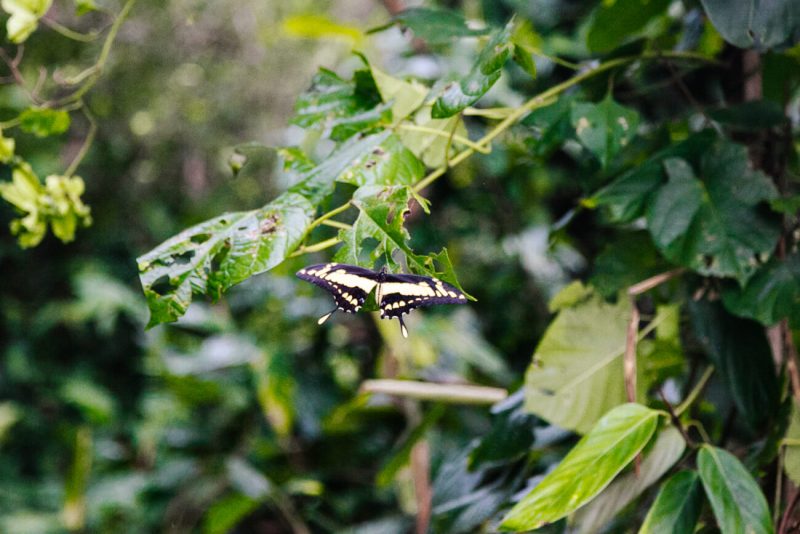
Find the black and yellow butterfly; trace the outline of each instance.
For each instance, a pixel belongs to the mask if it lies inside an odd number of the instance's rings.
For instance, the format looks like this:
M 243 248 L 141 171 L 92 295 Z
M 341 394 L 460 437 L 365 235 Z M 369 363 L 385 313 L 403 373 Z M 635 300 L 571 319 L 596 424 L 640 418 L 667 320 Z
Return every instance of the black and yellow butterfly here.
M 403 336 L 408 338 L 408 332 L 402 318 L 403 315 L 418 307 L 440 304 L 462 304 L 467 302 L 466 296 L 453 286 L 435 278 L 416 275 L 388 273 L 385 268 L 377 271 L 351 265 L 335 263 L 326 263 L 307 267 L 295 273 L 298 277 L 321 287 L 333 295 L 337 308 L 324 315 L 318 320 L 318 324 L 322 324 L 334 313 L 339 310 L 351 313 L 357 312 L 364 304 L 370 293 L 375 289 L 375 301 L 380 309 L 382 319 L 398 318 Z

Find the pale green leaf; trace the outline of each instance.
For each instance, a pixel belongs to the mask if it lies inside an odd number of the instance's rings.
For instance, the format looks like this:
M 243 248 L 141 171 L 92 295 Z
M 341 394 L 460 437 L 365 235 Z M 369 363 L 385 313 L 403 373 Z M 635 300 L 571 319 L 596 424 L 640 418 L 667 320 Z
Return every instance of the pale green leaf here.
M 383 101 L 392 103 L 392 116 L 395 123 L 404 119 L 414 112 L 422 105 L 428 92 L 428 88 L 420 83 L 413 80 L 406 81 L 389 75 L 371 65 L 371 72 L 380 93 Z

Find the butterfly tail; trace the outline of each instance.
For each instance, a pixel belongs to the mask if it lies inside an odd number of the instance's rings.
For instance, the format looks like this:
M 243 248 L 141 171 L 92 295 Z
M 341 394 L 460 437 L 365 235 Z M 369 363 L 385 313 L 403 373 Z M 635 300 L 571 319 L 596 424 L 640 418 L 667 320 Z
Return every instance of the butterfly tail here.
M 338 308 L 336 308 L 324 315 L 318 319 L 318 325 L 322 325 L 324 323 L 336 312 Z
M 408 338 L 408 330 L 403 320 L 402 316 L 398 316 L 401 332 L 404 338 Z

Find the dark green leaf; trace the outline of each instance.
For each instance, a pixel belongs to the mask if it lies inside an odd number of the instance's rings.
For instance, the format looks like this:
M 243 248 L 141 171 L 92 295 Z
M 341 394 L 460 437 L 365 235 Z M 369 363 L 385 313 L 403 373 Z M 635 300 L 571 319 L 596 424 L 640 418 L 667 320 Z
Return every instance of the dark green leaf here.
M 639 115 L 635 110 L 621 106 L 613 100 L 610 94 L 599 104 L 587 103 L 577 103 L 573 105 L 571 112 L 571 123 L 580 142 L 599 159 L 603 167 L 606 167 L 613 157 L 635 136 L 639 121 Z
M 522 409 L 524 396 L 520 394 L 515 394 L 516 398 L 513 402 L 503 401 L 503 410 L 493 409 L 493 422 L 490 431 L 478 441 L 469 453 L 468 462 L 469 468 L 472 469 L 506 463 L 513 461 L 528 453 L 534 442 L 534 426 L 536 418 L 526 413 Z
M 754 479 L 737 458 L 725 450 L 707 444 L 702 446 L 698 454 L 697 464 L 701 480 L 722 534 L 746 533 L 759 534 L 772 534 L 773 528 L 769 508 L 763 493 Z
M 95 0 L 75 0 L 75 7 L 76 15 L 81 16 L 90 12 L 98 10 Z
M 431 44 L 442 44 L 447 43 L 456 38 L 486 35 L 490 29 L 474 29 L 467 26 L 466 21 L 460 14 L 450 11 L 426 8 L 411 8 L 401 12 L 394 17 L 394 22 L 401 24 L 411 30 L 415 36 Z
M 254 275 L 268 270 L 278 265 L 297 247 L 313 217 L 315 210 L 309 200 L 296 193 L 285 193 L 272 202 L 257 210 L 225 214 L 190 228 L 171 238 L 138 259 L 140 278 L 151 311 L 150 326 L 175 320 L 186 312 L 194 294 L 205 294 L 217 298 L 230 287 Z
M 750 168 L 746 148 L 728 142 L 715 145 L 702 159 L 701 176 L 697 177 L 687 161 L 677 158 L 663 160 L 670 181 L 656 193 L 647 211 L 648 227 L 657 247 L 669 260 L 692 269 L 702 274 L 735 278 L 743 285 L 755 273 L 759 263 L 771 255 L 780 233 L 780 221 L 767 212 L 760 204 L 777 196 L 777 191 L 766 175 Z
M 726 41 L 740 48 L 752 48 L 765 49 L 796 42 L 800 34 L 800 4 L 794 0 L 777 0 L 767 3 L 756 0 L 743 0 L 733 3 L 728 0 L 700 0 L 712 23 Z
M 693 471 L 681 471 L 670 478 L 662 487 L 655 501 L 651 507 L 640 529 L 638 534 L 650 534 L 694 532 L 700 513 L 702 505 L 702 497 L 701 486 L 698 474 Z
M 775 102 L 763 100 L 759 101 L 750 101 L 728 107 L 711 110 L 708 113 L 711 118 L 716 121 L 738 130 L 751 131 L 755 129 L 762 129 L 778 127 L 786 123 L 787 119 L 781 106 Z
M 570 95 L 560 97 L 553 104 L 533 110 L 523 121 L 523 124 L 534 129 L 537 137 L 529 142 L 533 147 L 535 154 L 540 157 L 545 157 L 560 146 L 567 140 L 574 137 L 575 131 L 571 123 L 571 111 L 576 99 Z
M 537 74 L 536 65 L 530 52 L 520 45 L 514 45 L 513 54 L 513 58 L 516 63 L 533 78 L 536 78 Z
M 637 37 L 651 19 L 665 12 L 671 0 L 617 0 L 613 2 L 602 2 L 595 13 L 587 34 L 587 46 L 591 52 L 608 52 L 625 42 Z
M 584 436 L 556 468 L 552 471 L 506 515 L 501 525 L 502 529 L 521 531 L 532 530 L 564 517 L 581 507 L 603 490 L 634 458 L 648 443 L 655 432 L 661 413 L 637 404 L 624 404 L 613 409 L 600 419 L 588 434 Z
M 225 534 L 234 530 L 235 526 L 259 507 L 260 501 L 237 492 L 214 503 L 209 509 L 206 514 L 203 526 L 203 534 Z
M 595 260 L 593 273 L 590 279 L 591 283 L 604 297 L 609 298 L 614 296 L 620 291 L 636 283 L 669 269 L 669 265 L 657 252 L 648 233 L 643 231 L 623 233 L 607 245 Z
M 793 254 L 784 260 L 773 258 L 754 275 L 743 288 L 731 284 L 723 289 L 722 296 L 726 308 L 736 315 L 757 320 L 767 326 L 775 324 L 784 318 L 789 318 L 793 327 L 800 328 L 800 254 Z
M 70 115 L 65 111 L 57 110 L 46 108 L 28 108 L 21 113 L 19 117 L 21 129 L 26 132 L 31 133 L 39 137 L 45 137 L 53 135 L 57 135 L 67 131 L 70 125 Z
M 728 387 L 738 410 L 747 425 L 754 429 L 758 429 L 777 411 L 778 401 L 777 396 L 778 386 L 770 351 L 765 335 L 763 326 L 756 322 L 735 317 L 728 314 L 720 303 L 711 303 L 706 300 L 690 302 L 689 308 L 695 333 L 699 340 L 703 345 L 722 378 L 722 382 Z
M 478 101 L 494 84 L 499 78 L 506 62 L 511 56 L 513 46 L 510 41 L 512 28 L 511 22 L 505 28 L 495 33 L 483 49 L 468 75 L 460 80 L 449 82 L 444 88 L 441 94 L 434 103 L 430 116 L 435 119 L 447 118 L 459 112 Z

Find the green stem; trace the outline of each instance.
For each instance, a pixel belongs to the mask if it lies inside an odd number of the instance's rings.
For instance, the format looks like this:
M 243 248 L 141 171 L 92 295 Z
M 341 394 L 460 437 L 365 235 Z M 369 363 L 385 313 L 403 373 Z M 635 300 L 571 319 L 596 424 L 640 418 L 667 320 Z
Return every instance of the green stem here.
M 320 251 L 330 247 L 334 246 L 340 242 L 340 240 L 338 237 L 334 237 L 315 244 L 308 246 L 302 246 L 289 256 L 291 257 L 295 257 L 309 253 Z
M 71 29 L 54 20 L 47 18 L 41 18 L 41 22 L 65 37 L 80 42 L 90 42 L 96 40 L 99 36 L 98 32 L 85 33 L 85 34 Z
M 706 368 L 706 369 L 698 382 L 686 398 L 680 405 L 676 407 L 675 412 L 679 416 L 693 404 L 697 397 L 701 392 L 712 375 L 715 369 L 713 365 Z
M 69 177 L 73 175 L 86 155 L 94 140 L 97 129 L 97 125 L 88 109 L 84 106 L 82 109 L 84 115 L 87 119 L 89 121 L 90 127 L 85 139 L 78 153 L 65 171 L 65 176 Z
M 330 220 L 326 220 L 321 223 L 324 225 L 336 228 L 348 230 L 352 228 L 352 225 L 345 223 L 337 221 Z
M 400 124 L 398 128 L 409 131 L 417 131 L 436 135 L 450 139 L 450 138 L 483 154 L 489 154 L 492 148 L 481 146 L 466 138 L 457 134 L 451 134 L 438 129 L 410 124 Z

